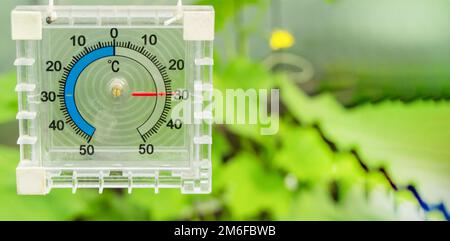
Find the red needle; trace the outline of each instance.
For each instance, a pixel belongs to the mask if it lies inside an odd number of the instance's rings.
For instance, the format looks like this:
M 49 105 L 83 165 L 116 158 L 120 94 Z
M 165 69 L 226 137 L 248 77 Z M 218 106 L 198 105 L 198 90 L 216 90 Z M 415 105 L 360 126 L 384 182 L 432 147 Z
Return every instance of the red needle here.
M 137 97 L 156 97 L 172 95 L 175 93 L 161 92 L 134 92 L 133 91 L 132 96 Z

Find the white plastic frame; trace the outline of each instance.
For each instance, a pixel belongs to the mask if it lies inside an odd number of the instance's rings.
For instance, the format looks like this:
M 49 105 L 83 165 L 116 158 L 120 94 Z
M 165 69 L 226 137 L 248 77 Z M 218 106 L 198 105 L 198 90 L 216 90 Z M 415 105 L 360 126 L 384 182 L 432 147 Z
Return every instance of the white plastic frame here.
M 19 98 L 19 111 L 17 115 L 20 128 L 20 135 L 17 143 L 20 145 L 20 162 L 17 168 L 17 190 L 20 195 L 45 195 L 53 188 L 71 188 L 74 193 L 80 188 L 97 188 L 101 194 L 105 188 L 126 188 L 130 194 L 134 188 L 152 188 L 157 192 L 162 188 L 178 188 L 184 193 L 211 193 L 211 150 L 212 140 L 210 119 L 212 114 L 209 108 L 212 97 L 212 79 L 214 24 L 214 11 L 212 7 L 192 6 L 179 6 L 109 6 L 97 7 L 75 6 L 54 6 L 50 12 L 48 6 L 21 6 L 12 11 L 12 38 L 17 41 L 17 58 L 14 63 L 18 69 L 16 90 Z M 186 68 L 186 76 L 191 84 L 194 98 L 193 105 L 194 117 L 191 162 L 190 168 L 185 170 L 177 170 L 169 168 L 148 169 L 130 168 L 101 168 L 94 166 L 87 168 L 50 168 L 43 165 L 40 153 L 42 149 L 40 139 L 39 120 L 39 102 L 37 98 L 39 94 L 36 89 L 36 84 L 40 82 L 38 71 L 40 51 L 39 45 L 42 40 L 42 29 L 49 24 L 58 24 L 61 19 L 69 20 L 67 24 L 76 27 L 76 23 L 70 19 L 72 11 L 81 11 L 89 8 L 97 8 L 100 13 L 103 9 L 112 10 L 117 18 L 123 18 L 123 25 L 131 24 L 133 20 L 133 11 L 137 9 L 142 12 L 148 11 L 156 24 L 161 26 L 174 25 L 181 25 L 184 29 L 184 38 L 187 48 L 187 62 L 192 64 Z M 102 26 L 101 13 L 91 25 Z

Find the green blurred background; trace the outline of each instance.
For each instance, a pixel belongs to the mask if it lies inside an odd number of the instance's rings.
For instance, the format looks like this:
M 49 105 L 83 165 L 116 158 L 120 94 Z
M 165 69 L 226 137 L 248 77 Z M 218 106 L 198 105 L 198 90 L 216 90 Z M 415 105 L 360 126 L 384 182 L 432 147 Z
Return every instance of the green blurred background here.
M 75 196 L 69 190 L 53 190 L 48 196 L 31 197 L 15 195 L 15 168 L 19 161 L 19 151 L 15 144 L 18 134 L 14 68 L 15 44 L 10 38 L 10 12 L 16 5 L 31 4 L 46 4 L 46 1 L 21 0 L 0 2 L 0 26 L 3 33 L 0 37 L 0 151 L 0 220 L 446 220 L 443 210 L 450 202 L 450 0 L 203 0 L 183 1 L 187 4 L 211 4 L 215 6 L 217 21 L 217 39 L 215 43 L 215 87 L 223 90 L 229 88 L 280 88 L 281 114 L 280 132 L 275 136 L 260 136 L 258 126 L 215 126 L 213 136 L 213 193 L 209 195 L 181 195 L 178 190 L 163 190 L 156 196 L 152 190 L 135 190 L 131 196 L 125 192 L 108 190 L 100 196 L 97 190 L 79 190 Z M 175 4 L 175 0 L 138 0 L 134 1 L 98 0 L 59 0 L 57 4 Z M 295 43 L 277 48 L 276 43 L 291 36 L 295 39 Z

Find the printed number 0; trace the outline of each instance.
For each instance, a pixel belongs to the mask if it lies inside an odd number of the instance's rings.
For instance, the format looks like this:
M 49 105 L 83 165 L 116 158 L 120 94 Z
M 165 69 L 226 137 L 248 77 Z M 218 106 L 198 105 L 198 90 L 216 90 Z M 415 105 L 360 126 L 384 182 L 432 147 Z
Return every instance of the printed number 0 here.
M 93 155 L 95 152 L 94 146 L 90 145 L 81 145 L 80 148 L 80 155 Z
M 183 70 L 185 66 L 184 60 L 180 59 L 179 60 L 171 59 L 169 62 L 170 66 L 169 70 Z
M 154 153 L 154 146 L 151 144 L 141 144 L 139 147 L 139 154 L 149 154 L 149 155 Z

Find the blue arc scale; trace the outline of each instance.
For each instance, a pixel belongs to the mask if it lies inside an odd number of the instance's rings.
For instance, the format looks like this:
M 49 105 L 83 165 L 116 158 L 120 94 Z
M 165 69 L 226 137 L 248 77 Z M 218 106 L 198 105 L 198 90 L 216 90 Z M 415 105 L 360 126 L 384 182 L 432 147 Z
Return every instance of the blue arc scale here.
M 76 63 L 70 71 L 66 81 L 64 92 L 64 97 L 67 110 L 71 118 L 81 131 L 90 137 L 94 135 L 96 129 L 83 118 L 77 108 L 75 101 L 75 89 L 78 79 L 80 75 L 84 70 L 87 67 L 94 62 L 100 59 L 113 56 L 115 55 L 114 47 L 103 47 L 87 54 Z

